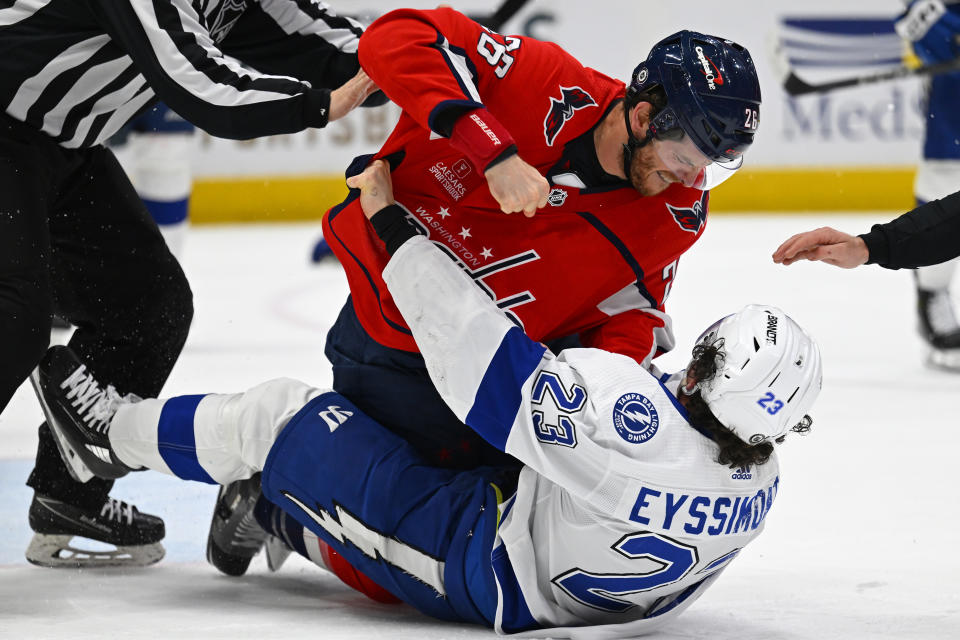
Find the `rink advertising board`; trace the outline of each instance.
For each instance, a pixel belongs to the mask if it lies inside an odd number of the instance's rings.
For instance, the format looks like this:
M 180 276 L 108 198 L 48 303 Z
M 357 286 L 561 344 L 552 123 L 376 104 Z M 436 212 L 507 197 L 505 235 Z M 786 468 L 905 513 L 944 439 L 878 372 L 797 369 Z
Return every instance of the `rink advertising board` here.
M 809 82 L 876 73 L 902 64 L 904 49 L 891 24 L 903 5 L 895 0 L 876 0 L 868 4 L 851 0 L 811 0 L 806 3 L 686 0 L 682 14 L 647 2 L 604 0 L 587 4 L 570 0 L 533 0 L 501 30 L 558 42 L 587 65 L 615 77 L 626 78 L 655 42 L 682 27 L 733 39 L 750 49 L 759 71 L 763 96 L 759 134 L 740 174 L 714 191 L 711 201 L 712 211 L 782 211 L 899 209 L 911 207 L 913 168 L 919 157 L 923 123 L 920 101 L 922 86 L 918 80 L 899 81 L 791 99 L 782 88 L 773 45 L 778 44 L 797 74 Z M 197 221 L 315 219 L 344 196 L 343 171 L 353 157 L 376 150 L 385 139 L 400 111 L 391 104 L 376 109 L 360 110 L 322 130 L 242 142 L 214 139 L 203 133 L 198 141 L 193 217 Z M 364 23 L 402 3 L 369 0 L 334 7 L 353 11 Z M 493 3 L 469 1 L 451 3 L 468 13 L 489 11 Z M 433 7 L 437 2 L 410 2 L 402 6 Z

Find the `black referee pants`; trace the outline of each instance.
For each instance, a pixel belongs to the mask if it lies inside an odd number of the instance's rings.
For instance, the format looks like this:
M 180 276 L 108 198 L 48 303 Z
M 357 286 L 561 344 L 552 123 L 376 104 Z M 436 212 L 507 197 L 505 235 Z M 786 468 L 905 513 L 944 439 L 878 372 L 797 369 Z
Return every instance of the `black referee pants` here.
M 146 398 L 159 393 L 185 342 L 193 312 L 191 291 L 182 270 L 167 248 L 157 228 L 113 154 L 102 146 L 85 149 L 65 149 L 43 134 L 0 113 L 0 412 L 44 354 L 49 342 L 52 313 L 56 313 L 77 326 L 69 345 L 101 381 L 114 384 L 122 395 L 130 391 Z M 40 426 L 40 441 L 35 468 L 27 482 L 36 492 L 90 509 L 101 507 L 113 483 L 97 479 L 81 485 L 70 478 L 45 424 Z

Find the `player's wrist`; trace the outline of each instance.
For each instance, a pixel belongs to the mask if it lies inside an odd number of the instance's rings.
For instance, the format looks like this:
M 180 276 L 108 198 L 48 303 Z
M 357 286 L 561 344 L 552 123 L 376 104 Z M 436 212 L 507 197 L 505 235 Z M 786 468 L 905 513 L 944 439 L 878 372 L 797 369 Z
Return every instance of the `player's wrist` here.
M 486 173 L 496 166 L 513 157 L 517 156 L 518 150 L 515 144 L 512 144 L 499 155 L 489 162 L 484 169 L 484 173 Z
M 405 210 L 400 206 L 394 203 L 383 207 L 370 217 L 370 223 L 378 237 L 384 242 L 387 252 L 391 256 L 408 240 L 418 234 L 416 228 L 408 221 Z
M 853 247 L 853 261 L 855 262 L 854 266 L 859 266 L 865 264 L 870 258 L 870 252 L 864 240 L 859 237 L 855 237 L 851 240 Z
M 475 169 L 482 173 L 491 167 L 516 153 L 516 143 L 506 128 L 486 109 L 474 109 L 464 113 L 456 120 L 450 139 L 451 146 L 465 154 L 468 160 Z

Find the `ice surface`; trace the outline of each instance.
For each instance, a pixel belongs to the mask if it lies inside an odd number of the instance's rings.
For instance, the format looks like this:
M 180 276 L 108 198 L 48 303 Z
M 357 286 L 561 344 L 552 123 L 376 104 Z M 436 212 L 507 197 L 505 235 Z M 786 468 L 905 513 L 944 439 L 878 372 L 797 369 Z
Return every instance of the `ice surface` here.
M 911 276 L 871 266 L 848 272 L 821 265 L 775 266 L 768 257 L 781 240 L 794 232 L 826 224 L 857 233 L 890 214 L 851 217 L 715 216 L 700 243 L 682 260 L 670 303 L 680 347 L 658 362 L 664 370 L 681 367 L 691 342 L 709 323 L 749 302 L 780 304 L 820 341 L 824 362 L 824 389 L 814 413 L 814 431 L 807 437 L 793 437 L 781 448 L 782 488 L 765 530 L 696 604 L 658 637 L 729 639 L 960 639 L 960 517 L 958 503 L 960 437 L 955 405 L 960 393 L 960 376 L 923 367 L 922 345 L 915 333 Z M 114 493 L 166 518 L 168 558 L 153 568 L 129 571 L 45 570 L 28 565 L 22 555 L 31 534 L 25 518 L 31 493 L 22 485 L 31 467 L 39 410 L 28 389 L 22 388 L 0 420 L 0 638 L 170 637 L 401 638 L 491 638 L 493 631 L 430 621 L 408 608 L 372 604 L 297 557 L 276 575 L 257 557 L 247 577 L 235 580 L 219 575 L 202 560 L 215 489 L 150 473 L 133 474 L 118 483 Z M 329 385 L 330 375 L 323 353 L 323 340 L 346 295 L 345 277 L 336 265 L 309 266 L 307 259 L 318 225 L 199 227 L 190 232 L 184 264 L 195 294 L 196 316 L 190 339 L 164 393 L 169 394 L 240 390 L 271 377 L 292 376 L 319 386 Z

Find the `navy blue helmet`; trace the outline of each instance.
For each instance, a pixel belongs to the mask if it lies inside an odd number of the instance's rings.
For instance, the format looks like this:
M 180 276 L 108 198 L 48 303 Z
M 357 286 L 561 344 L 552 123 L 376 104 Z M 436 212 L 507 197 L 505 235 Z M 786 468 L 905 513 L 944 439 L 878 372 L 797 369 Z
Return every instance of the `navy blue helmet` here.
M 658 86 L 664 90 L 667 104 L 651 121 L 648 134 L 654 138 L 669 137 L 670 132 L 683 131 L 703 154 L 716 163 L 739 162 L 743 153 L 753 141 L 758 122 L 761 97 L 759 82 L 753 61 L 747 49 L 731 41 L 691 31 L 684 30 L 665 38 L 652 48 L 646 60 L 635 68 L 627 92 L 628 105 L 635 104 L 647 92 Z

